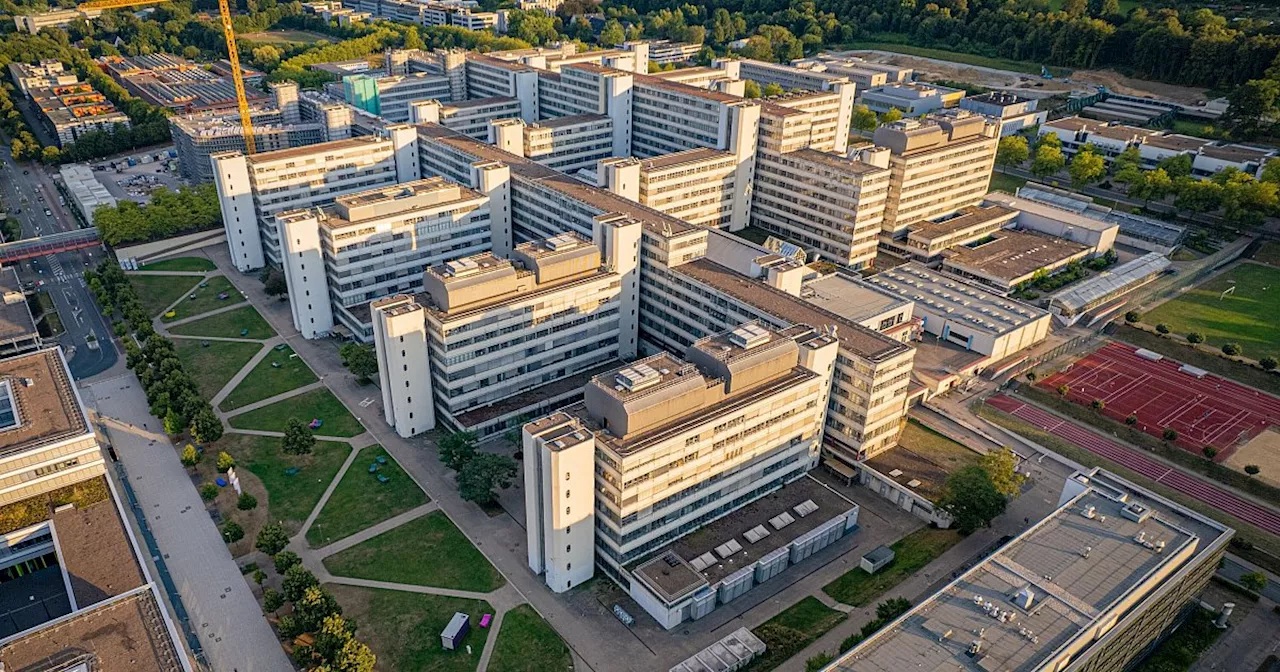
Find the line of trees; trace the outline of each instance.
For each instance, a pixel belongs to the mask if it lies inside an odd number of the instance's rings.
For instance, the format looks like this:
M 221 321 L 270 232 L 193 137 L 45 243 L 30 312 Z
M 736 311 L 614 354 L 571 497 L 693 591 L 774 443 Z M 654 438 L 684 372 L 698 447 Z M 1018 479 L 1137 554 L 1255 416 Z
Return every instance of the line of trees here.
M 213 228 L 221 225 L 221 213 L 214 184 L 209 183 L 190 187 L 180 187 L 176 192 L 165 188 L 155 190 L 148 205 L 140 205 L 132 201 L 121 201 L 117 206 L 101 206 L 95 211 L 94 221 L 104 242 L 113 246 L 128 243 L 155 240 L 186 232 Z

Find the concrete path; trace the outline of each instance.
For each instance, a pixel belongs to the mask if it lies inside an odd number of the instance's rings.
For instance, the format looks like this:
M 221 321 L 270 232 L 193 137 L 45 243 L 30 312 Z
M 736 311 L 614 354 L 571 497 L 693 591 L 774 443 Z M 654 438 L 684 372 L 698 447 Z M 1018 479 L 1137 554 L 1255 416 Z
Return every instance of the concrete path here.
M 212 271 L 203 272 L 197 271 L 153 271 L 139 270 L 125 271 L 126 275 L 149 276 L 173 276 L 208 277 L 210 274 L 221 275 L 216 269 Z
M 263 346 L 223 387 L 209 402 L 216 413 L 220 413 L 219 408 L 220 403 L 236 388 L 253 369 L 258 364 L 269 354 L 276 343 L 271 342 L 277 340 L 273 338 L 263 342 Z M 168 335 L 167 331 L 161 333 Z
M 249 343 L 261 344 L 263 341 L 259 339 L 227 337 L 175 334 L 167 331 L 163 335 L 172 340 L 192 340 L 216 342 L 226 342 Z
M 477 672 L 486 672 L 498 639 L 498 633 L 499 633 L 507 610 L 503 609 L 498 611 L 490 624 L 490 628 L 493 632 L 488 637 L 477 668 Z
M 353 448 L 344 461 L 338 472 L 326 488 L 320 499 L 303 523 L 298 533 L 291 541 L 299 540 L 305 545 L 305 536 L 338 485 L 342 480 L 359 453 L 359 449 Z
M 103 423 L 107 434 L 130 475 L 130 480 L 191 618 L 212 669 L 245 672 L 290 672 L 294 669 L 263 616 L 258 603 L 236 565 L 169 440 L 148 430 L 159 421 L 149 416 L 145 395 L 134 376 L 123 376 L 90 385 L 84 389 L 85 402 L 108 421 Z
M 364 542 L 434 511 L 440 510 L 438 504 L 432 501 L 383 521 L 323 547 L 309 551 L 318 561 Z M 314 518 L 308 520 L 308 527 Z
M 206 312 L 168 322 L 161 322 L 166 330 L 179 326 L 243 308 L 252 305 L 245 301 L 240 302 L 222 307 Z M 174 308 L 181 300 L 167 308 L 165 312 Z M 184 294 L 183 299 L 188 298 Z
M 227 411 L 218 411 L 220 417 L 229 418 L 268 406 L 281 401 L 323 388 L 325 383 L 316 381 L 249 404 Z M 223 391 L 229 394 L 229 390 L 224 387 Z

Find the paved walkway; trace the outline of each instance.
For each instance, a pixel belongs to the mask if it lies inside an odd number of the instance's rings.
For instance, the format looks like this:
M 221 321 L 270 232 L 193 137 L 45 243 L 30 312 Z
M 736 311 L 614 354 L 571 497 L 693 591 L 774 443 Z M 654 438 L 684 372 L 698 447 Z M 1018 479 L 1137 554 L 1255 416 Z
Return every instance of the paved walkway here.
M 250 305 L 242 300 L 241 302 L 227 306 L 223 306 L 213 310 L 168 322 L 162 323 L 166 330 L 179 326 L 243 308 Z M 187 296 L 184 296 L 165 310 L 171 310 Z
M 227 418 L 239 415 L 271 405 L 281 401 L 313 391 L 324 388 L 324 382 L 317 381 L 278 394 L 228 411 L 215 411 L 220 417 Z M 228 389 L 224 387 L 223 392 L 229 394 L 234 388 Z M 246 372 L 242 369 L 241 373 Z

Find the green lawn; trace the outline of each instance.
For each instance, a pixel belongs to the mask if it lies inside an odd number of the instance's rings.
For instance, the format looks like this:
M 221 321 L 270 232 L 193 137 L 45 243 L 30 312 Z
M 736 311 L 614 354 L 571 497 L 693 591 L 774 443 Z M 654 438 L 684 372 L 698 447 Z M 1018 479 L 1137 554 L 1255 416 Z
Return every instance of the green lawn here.
M 230 417 L 228 421 L 234 428 L 273 431 L 284 431 L 288 418 L 295 417 L 308 423 L 313 419 L 321 419 L 324 424 L 313 433 L 325 436 L 353 437 L 363 432 L 364 428 L 347 410 L 339 400 L 327 389 L 317 389 L 297 396 L 288 398 L 243 414 Z
M 442 512 L 435 511 L 324 559 L 324 565 L 331 573 L 340 576 L 490 593 L 505 584 L 505 580 L 486 559 Z
M 1253 256 L 1252 260 L 1272 266 L 1280 267 L 1280 243 L 1272 241 L 1263 244 Z
M 246 338 L 264 340 L 275 335 L 275 332 L 251 305 L 235 310 L 218 314 L 174 327 L 169 331 L 176 335 L 207 336 L 211 337 Z M 243 330 L 248 330 L 247 334 L 242 334 Z
M 332 40 L 322 34 L 301 30 L 278 29 L 262 32 L 241 34 L 237 36 L 239 40 L 268 44 L 313 44 L 322 40 Z
M 478 627 L 482 615 L 495 611 L 488 603 L 483 601 L 378 589 L 369 589 L 328 583 L 327 587 L 343 607 L 343 615 L 358 622 L 357 638 L 369 645 L 377 657 L 379 670 L 411 670 L 417 672 L 475 672 L 491 630 Z M 466 613 L 471 617 L 471 629 L 457 650 L 449 651 L 442 648 L 440 635 L 456 611 Z
M 203 397 L 207 400 L 212 399 L 261 348 L 261 344 L 253 343 L 209 341 L 207 347 L 202 347 L 200 340 L 178 338 L 173 340 L 176 351 L 186 370 L 195 380 Z
M 287 346 L 280 350 L 273 350 L 257 364 L 254 368 L 220 405 L 221 410 L 229 411 L 288 391 L 315 382 L 317 378 L 301 358 L 294 356 L 293 350 Z M 282 424 L 278 431 L 283 431 Z
M 172 318 L 167 314 L 161 318 L 163 322 L 170 322 L 191 317 L 245 301 L 244 297 L 231 283 L 225 276 L 217 276 L 204 281 L 205 287 L 196 287 L 187 292 L 188 296 L 174 307 Z M 223 299 L 218 298 L 220 294 L 226 294 L 227 298 Z
M 959 541 L 961 537 L 957 531 L 923 528 L 890 545 L 896 556 L 892 562 L 875 574 L 868 574 L 858 566 L 823 587 L 823 591 L 836 600 L 855 607 L 862 607 L 872 603 L 883 594 L 923 568 Z
M 315 548 L 346 537 L 360 530 L 431 501 L 382 446 L 374 445 L 363 449 L 336 488 L 307 533 L 307 541 Z M 383 485 L 369 469 L 370 465 L 376 464 L 380 456 L 387 462 L 380 465 L 376 473 L 387 477 L 391 481 Z
M 195 257 L 182 257 L 145 264 L 140 270 L 149 271 L 183 271 L 204 272 L 216 270 L 216 265 L 210 259 Z
M 1227 272 L 1215 277 L 1172 300 L 1143 315 L 1142 321 L 1152 325 L 1163 323 L 1169 324 L 1173 332 L 1182 335 L 1194 331 L 1202 333 L 1209 345 L 1219 346 L 1231 342 L 1240 343 L 1245 356 L 1256 359 L 1266 356 L 1280 356 L 1280 323 L 1275 319 L 1280 313 L 1280 269 L 1256 264 L 1241 264 Z M 1235 291 L 1223 297 L 1223 292 L 1233 286 Z
M 767 648 L 765 653 L 746 668 L 749 672 L 766 672 L 775 668 L 800 651 L 845 619 L 845 614 L 825 606 L 817 598 L 809 595 L 751 631 L 764 642 Z
M 909 44 L 890 41 L 865 41 L 859 40 L 848 47 L 852 49 L 885 51 L 964 64 L 1036 75 L 1041 75 L 1041 64 L 1003 58 L 982 56 L 937 48 L 919 47 Z M 1056 77 L 1070 72 L 1062 68 L 1049 67 Z
M 1178 134 L 1187 135 L 1209 139 L 1223 139 L 1224 135 L 1222 129 L 1215 124 L 1200 121 L 1185 119 L 1175 119 L 1171 131 Z
M 487 669 L 491 672 L 568 672 L 574 669 L 571 654 L 566 644 L 551 626 L 529 605 L 523 604 L 504 614 L 493 654 Z
M 350 451 L 349 444 L 334 442 L 317 442 L 312 454 L 299 456 L 287 455 L 281 450 L 279 438 L 228 433 L 217 442 L 206 448 L 206 455 L 216 456 L 218 451 L 226 451 L 235 458 L 239 467 L 248 469 L 262 482 L 268 494 L 267 505 L 271 521 L 282 521 L 291 534 L 296 532 L 319 501 L 325 490 L 335 477 Z M 291 475 L 285 471 L 297 467 L 298 472 Z
M 166 308 L 193 288 L 200 282 L 200 278 L 188 276 L 148 276 L 130 275 L 129 279 L 134 288 L 143 307 L 149 315 L 157 316 Z
M 999 172 L 993 172 L 989 190 L 994 191 L 998 190 L 1006 192 L 1012 195 L 1016 193 L 1017 189 L 1026 184 L 1028 180 L 1020 177 Z

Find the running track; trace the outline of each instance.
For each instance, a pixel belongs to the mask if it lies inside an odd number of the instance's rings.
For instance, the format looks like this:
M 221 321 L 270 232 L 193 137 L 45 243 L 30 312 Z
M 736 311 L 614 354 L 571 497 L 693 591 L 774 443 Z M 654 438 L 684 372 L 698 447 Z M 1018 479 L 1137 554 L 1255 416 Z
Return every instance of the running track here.
M 1147 457 L 1136 451 L 1038 408 L 1004 395 L 995 395 L 987 400 L 988 404 L 999 410 L 1014 416 L 1069 442 L 1086 449 L 1237 518 L 1273 534 L 1280 534 L 1280 513 L 1215 486 L 1202 479 L 1190 476 Z

